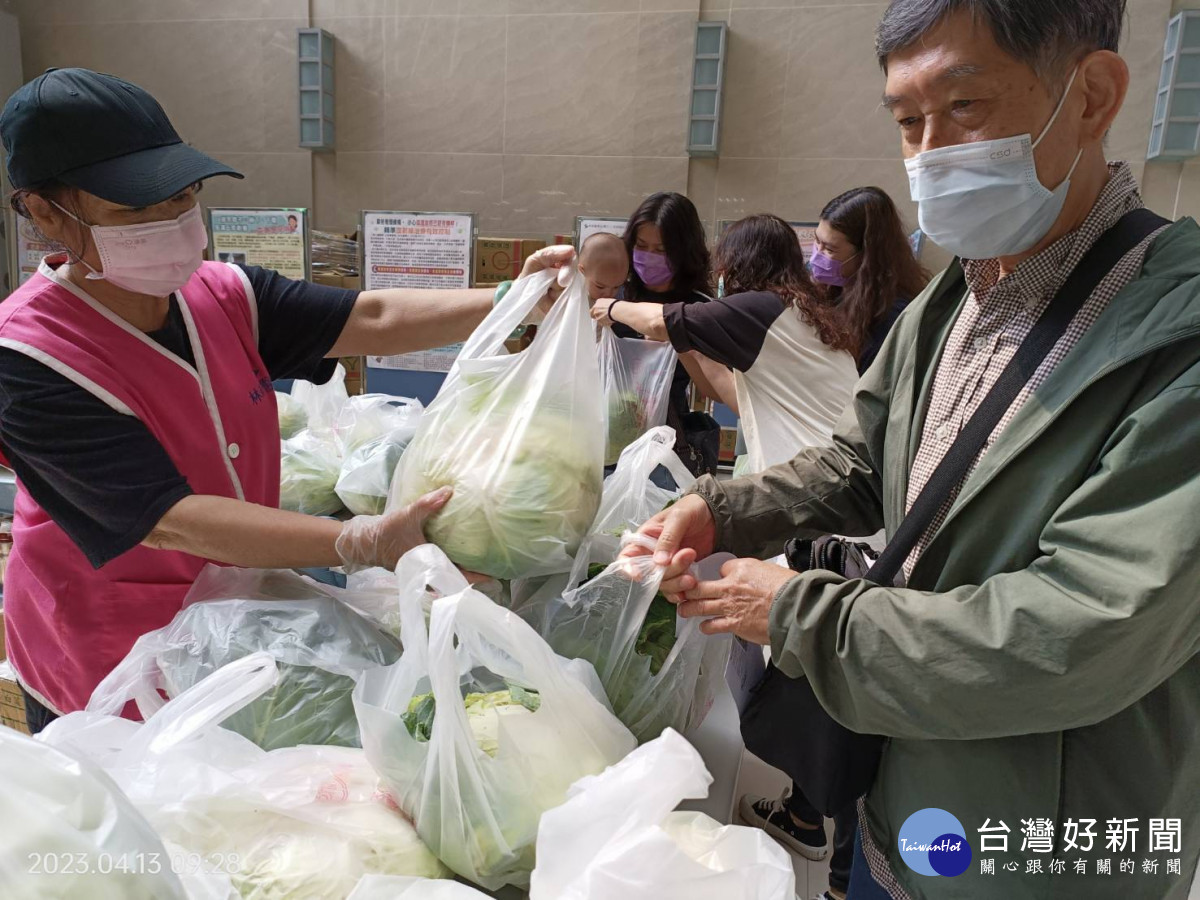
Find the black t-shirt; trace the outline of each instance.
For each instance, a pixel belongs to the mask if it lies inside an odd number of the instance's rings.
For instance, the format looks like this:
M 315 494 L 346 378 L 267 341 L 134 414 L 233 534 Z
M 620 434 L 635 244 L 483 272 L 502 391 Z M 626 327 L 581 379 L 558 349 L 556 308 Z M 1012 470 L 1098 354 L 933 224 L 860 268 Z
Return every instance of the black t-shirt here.
M 160 443 L 139 419 L 119 413 L 89 392 L 43 364 L 15 350 L 0 347 L 0 446 L 28 493 L 68 535 L 96 569 L 140 543 L 174 504 L 194 492 Z M 333 375 L 337 361 L 325 358 L 347 322 L 358 292 L 288 279 L 271 270 L 243 266 L 258 303 L 259 351 L 272 379 L 301 378 L 324 384 Z M 178 302 L 172 297 L 165 326 L 147 336 L 194 366 L 193 353 Z
M 901 299 L 896 301 L 886 314 L 875 326 L 865 346 L 859 356 L 858 369 L 860 375 L 865 373 L 876 357 L 892 327 L 900 315 L 908 305 L 910 301 Z

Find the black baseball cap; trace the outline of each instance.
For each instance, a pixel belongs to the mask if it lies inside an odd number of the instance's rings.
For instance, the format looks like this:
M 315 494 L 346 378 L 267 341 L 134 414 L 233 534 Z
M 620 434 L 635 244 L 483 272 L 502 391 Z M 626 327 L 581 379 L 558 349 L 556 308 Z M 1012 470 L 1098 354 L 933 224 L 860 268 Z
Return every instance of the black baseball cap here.
M 116 77 L 81 68 L 51 69 L 19 88 L 6 102 L 0 116 L 0 135 L 6 152 L 9 180 L 15 189 L 30 187 L 55 179 L 117 204 L 141 208 L 167 200 L 190 185 L 215 175 L 244 176 L 183 142 L 159 103 L 144 89 Z

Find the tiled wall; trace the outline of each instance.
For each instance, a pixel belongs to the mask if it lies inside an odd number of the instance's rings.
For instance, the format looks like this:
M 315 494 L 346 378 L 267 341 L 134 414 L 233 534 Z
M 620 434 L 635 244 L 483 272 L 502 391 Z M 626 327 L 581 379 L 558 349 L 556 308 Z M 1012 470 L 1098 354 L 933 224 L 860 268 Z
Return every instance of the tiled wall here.
M 688 91 L 698 0 L 497 0 L 385 3 L 369 0 L 314 0 L 314 23 L 337 36 L 337 107 L 338 152 L 313 158 L 318 221 L 349 229 L 359 209 L 388 207 L 475 211 L 481 232 L 490 235 L 540 235 L 569 231 L 577 214 L 627 215 L 646 194 L 658 189 L 687 190 L 688 160 L 684 150 Z
M 215 179 L 206 190 L 207 202 L 313 206 L 319 227 L 350 231 L 364 207 L 475 211 L 483 234 L 544 235 L 570 230 L 575 214 L 625 215 L 651 190 L 687 190 L 708 225 L 764 209 L 798 220 L 813 220 L 828 199 L 849 187 L 873 182 L 889 191 L 915 225 L 895 127 L 878 103 L 883 83 L 873 55 L 873 31 L 886 3 L 820 0 L 4 0 L 21 15 L 24 72 L 29 78 L 51 65 L 85 65 L 129 77 L 160 97 L 184 137 L 246 172 L 246 182 Z M 1130 159 L 1141 176 L 1170 0 L 1132 0 L 1124 52 L 1134 75 L 1130 95 L 1109 141 L 1111 156 Z M 311 155 L 296 148 L 295 29 L 310 22 L 336 35 L 337 153 Z M 690 69 L 696 19 L 727 21 L 730 29 L 720 158 L 690 160 L 684 152 Z M 1146 172 L 1147 197 L 1163 213 L 1200 212 L 1200 164 L 1154 164 Z

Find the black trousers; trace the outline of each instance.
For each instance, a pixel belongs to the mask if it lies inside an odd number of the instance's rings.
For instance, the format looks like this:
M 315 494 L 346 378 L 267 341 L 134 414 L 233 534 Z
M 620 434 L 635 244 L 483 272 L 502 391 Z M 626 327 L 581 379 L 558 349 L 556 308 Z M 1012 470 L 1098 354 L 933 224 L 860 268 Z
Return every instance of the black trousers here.
M 57 715 L 43 705 L 21 687 L 21 692 L 24 699 L 26 722 L 31 734 L 36 734 L 43 730 L 49 723 L 58 717 Z
M 855 835 L 858 824 L 857 803 L 853 802 L 833 817 L 834 827 L 833 852 L 830 861 L 829 887 L 844 893 L 849 888 L 851 870 L 854 859 L 854 847 Z M 792 791 L 787 803 L 787 810 L 797 818 L 809 824 L 823 823 L 824 817 L 808 800 L 798 784 L 793 783 Z

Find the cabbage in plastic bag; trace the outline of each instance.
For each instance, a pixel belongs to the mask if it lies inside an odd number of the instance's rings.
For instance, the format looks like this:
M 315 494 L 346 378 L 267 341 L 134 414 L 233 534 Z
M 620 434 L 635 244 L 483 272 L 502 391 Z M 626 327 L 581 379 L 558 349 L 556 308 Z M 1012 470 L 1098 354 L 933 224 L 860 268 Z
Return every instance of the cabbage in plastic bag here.
M 398 443 L 406 446 L 415 434 L 423 411 L 423 406 L 418 400 L 376 393 L 350 397 L 342 407 L 333 428 L 343 456 L 347 458 L 360 448 L 388 436 Z
M 359 734 L 351 697 L 357 672 L 375 665 L 390 665 L 400 657 L 400 643 L 334 598 L 321 596 L 289 600 L 219 600 L 192 604 L 181 611 L 167 628 L 166 646 L 155 655 L 169 696 L 176 696 L 233 660 L 264 649 L 275 656 L 280 673 L 279 684 L 222 723 L 267 750 L 306 744 L 359 747 Z
M 341 470 L 342 460 L 340 451 L 330 432 L 323 433 L 306 430 L 281 443 L 280 507 L 286 510 L 319 516 L 334 515 L 342 509 L 342 503 L 335 490 Z
M 357 515 L 378 515 L 383 513 L 394 473 L 412 435 L 399 441 L 390 434 L 361 445 L 350 453 L 344 461 L 335 488 L 336 494 L 349 511 Z
M 302 403 L 289 394 L 275 391 L 281 439 L 286 440 L 292 438 L 307 426 L 307 410 Z
M 638 439 L 646 429 L 646 410 L 644 402 L 637 393 L 630 391 L 610 393 L 607 399 L 607 439 L 605 465 L 613 465 L 617 463 L 624 448 Z
M 422 434 L 409 446 L 403 461 L 408 476 L 397 499 L 403 504 L 445 485 L 452 485 L 455 492 L 444 508 L 426 524 L 426 536 L 462 568 L 504 579 L 520 578 L 537 571 L 556 555 L 574 553 L 586 534 L 598 508 L 602 486 L 602 470 L 591 462 L 591 452 L 569 420 L 555 411 L 540 408 L 523 414 L 520 443 L 514 446 L 509 421 L 498 416 L 477 420 L 465 409 L 449 411 L 458 421 L 448 420 L 442 428 Z M 468 441 L 479 452 L 448 454 L 446 448 Z

